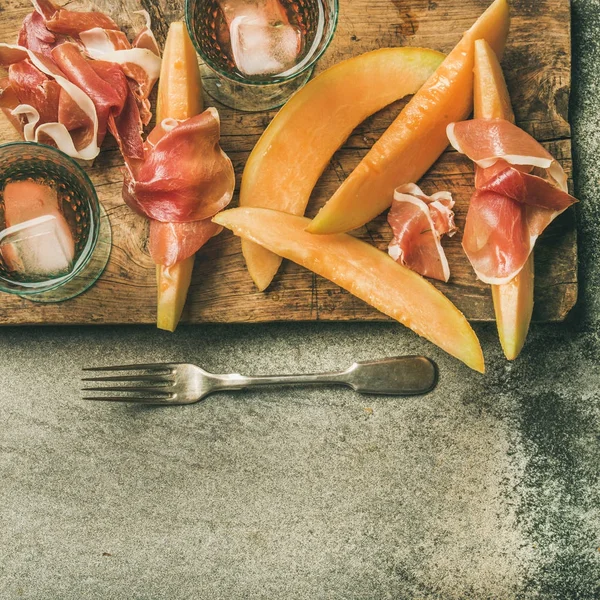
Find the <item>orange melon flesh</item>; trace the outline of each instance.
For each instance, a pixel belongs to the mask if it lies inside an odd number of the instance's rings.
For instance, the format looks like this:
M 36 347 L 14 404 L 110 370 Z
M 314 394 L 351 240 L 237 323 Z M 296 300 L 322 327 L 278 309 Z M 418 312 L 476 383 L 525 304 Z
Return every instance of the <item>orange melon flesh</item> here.
M 243 175 L 240 197 L 240 205 L 275 209 L 297 215 L 303 215 L 313 188 L 335 152 L 363 120 L 393 102 L 417 91 L 441 63 L 445 55 L 432 50 L 416 48 L 394 48 L 377 50 L 341 62 L 318 76 L 297 93 L 291 99 L 279 112 L 265 131 L 248 159 Z M 261 292 L 269 285 L 278 270 L 282 258 L 247 240 L 242 240 L 242 247 L 249 273 Z
M 269 209 L 241 207 L 222 212 L 214 217 L 213 221 L 231 230 L 237 235 L 258 244 L 279 255 L 295 262 L 328 279 L 429 340 L 477 371 L 484 373 L 484 359 L 478 339 L 465 317 L 442 293 L 421 276 L 398 264 L 385 253 L 366 243 L 346 234 L 315 236 L 305 231 L 309 219 Z
M 492 286 L 492 294 L 499 337 L 505 356 L 509 360 L 515 360 L 519 355 L 525 343 L 532 317 L 534 302 L 534 260 L 532 254 L 520 273 L 510 282 L 501 286 Z
M 395 188 L 403 184 L 418 181 L 440 156 L 448 145 L 446 130 L 448 123 L 465 120 L 473 109 L 473 97 L 474 42 L 478 39 L 485 39 L 498 55 L 502 55 L 509 28 L 509 8 L 507 0 L 495 0 L 465 35 L 432 76 L 411 100 L 397 118 L 313 220 L 308 230 L 313 233 L 324 234 L 350 231 L 364 225 L 390 206 Z
M 531 321 L 534 301 L 534 260 L 532 254 L 521 272 L 507 284 L 499 286 L 492 286 L 492 294 L 499 337 L 504 353 L 508 360 L 516 360 L 524 345 Z M 514 116 L 507 87 L 499 61 L 492 48 L 483 39 L 475 42 L 474 99 L 474 118 L 500 118 L 514 122 Z
M 184 120 L 203 112 L 202 86 L 196 53 L 183 22 L 173 22 L 170 26 L 163 55 L 158 91 L 157 114 L 157 123 L 166 118 Z M 157 265 L 157 328 L 174 332 L 181 318 L 191 281 L 195 255 L 171 267 Z

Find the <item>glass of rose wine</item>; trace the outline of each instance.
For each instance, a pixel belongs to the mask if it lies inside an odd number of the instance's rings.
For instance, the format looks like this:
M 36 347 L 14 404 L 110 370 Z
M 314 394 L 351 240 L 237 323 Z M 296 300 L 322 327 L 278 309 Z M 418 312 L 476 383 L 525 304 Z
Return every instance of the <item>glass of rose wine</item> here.
M 110 226 L 97 197 L 93 184 L 83 169 L 70 157 L 53 147 L 29 142 L 16 142 L 0 146 L 0 291 L 17 294 L 39 302 L 58 302 L 77 296 L 93 285 L 103 271 L 110 255 L 111 241 Z
M 186 21 L 190 37 L 203 62 L 204 87 L 213 98 L 225 105 L 243 111 L 257 111 L 270 109 L 281 105 L 308 81 L 316 64 L 331 42 L 337 25 L 338 15 L 338 0 L 186 0 Z

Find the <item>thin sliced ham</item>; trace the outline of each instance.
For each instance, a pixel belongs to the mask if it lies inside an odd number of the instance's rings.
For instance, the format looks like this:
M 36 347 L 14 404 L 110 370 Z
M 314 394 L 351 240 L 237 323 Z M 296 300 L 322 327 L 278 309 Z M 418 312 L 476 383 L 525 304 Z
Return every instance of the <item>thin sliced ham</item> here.
M 76 143 L 65 124 L 60 122 L 60 105 L 59 107 L 59 122 L 41 123 L 39 110 L 35 106 L 23 103 L 16 107 L 12 112 L 13 117 L 22 117 L 24 121 L 23 132 L 25 141 L 46 141 L 49 137 L 58 148 L 70 156 L 85 161 L 93 160 L 99 154 L 99 146 L 97 142 L 98 126 L 98 118 L 94 104 L 88 95 L 76 85 L 67 79 L 53 61 L 24 47 L 6 44 L 0 44 L 0 65 L 7 66 L 28 59 L 42 73 L 54 79 L 62 89 L 61 94 L 61 102 L 78 106 L 78 116 L 80 121 L 85 117 L 86 134 L 78 137 L 86 141 L 85 145 L 76 146 Z M 69 100 L 63 100 L 63 93 L 69 96 Z
M 470 202 L 464 232 L 462 245 L 479 278 L 486 283 L 508 283 L 524 266 L 532 248 L 525 211 L 522 206 L 503 195 L 491 192 L 476 191 Z
M 147 49 L 160 57 L 161 55 L 160 49 L 151 27 L 151 19 L 149 13 L 145 10 L 141 10 L 139 11 L 135 11 L 135 14 L 139 14 L 145 19 L 145 27 L 140 30 L 133 43 L 133 47 Z
M 121 31 L 111 30 L 96 27 L 89 30 L 84 31 L 79 34 L 79 38 L 84 47 L 86 52 L 90 58 L 101 58 L 106 54 L 116 51 L 130 49 L 131 45 L 125 34 Z
M 204 220 L 185 223 L 165 223 L 153 220 L 151 221 L 149 237 L 149 248 L 150 254 L 155 263 L 169 267 L 181 262 L 193 255 L 213 237 L 219 234 L 222 229 L 209 218 Z
M 235 184 L 235 176 L 231 161 L 219 146 L 220 124 L 218 113 L 215 108 L 209 108 L 204 113 L 181 122 L 170 120 L 167 128 L 164 121 L 160 126 L 166 132 L 155 144 L 147 143 L 146 157 L 141 165 L 127 169 L 123 189 L 124 198 L 131 208 L 151 219 L 166 222 L 187 222 L 207 219 L 222 209 L 231 201 Z
M 118 40 L 112 40 L 109 32 L 105 30 L 92 30 L 83 33 L 81 38 L 87 53 L 90 57 L 119 65 L 126 76 L 135 84 L 131 88 L 138 102 L 140 116 L 144 126 L 150 122 L 152 116 L 149 96 L 160 75 L 161 58 L 149 49 L 132 47 L 115 49 L 109 47 L 118 48 L 123 43 Z M 103 41 L 100 36 L 100 31 L 106 35 Z
M 471 200 L 464 230 L 463 247 L 479 279 L 491 285 L 502 285 L 510 282 L 521 271 L 532 252 L 537 239 L 551 222 L 576 201 L 567 191 L 567 177 L 561 166 L 535 139 L 512 123 L 499 119 L 477 119 L 448 125 L 448 137 L 453 147 L 476 163 L 476 191 Z M 547 179 L 530 173 L 535 168 L 544 169 Z
M 63 36 L 58 36 L 47 29 L 43 16 L 35 10 L 25 17 L 25 18 L 18 36 L 18 45 L 22 46 L 40 54 L 49 56 L 52 49 L 63 40 Z
M 120 30 L 118 26 L 111 18 L 104 14 L 99 12 L 70 11 L 53 3 L 49 0 L 33 0 L 34 7 L 39 14 L 43 17 L 46 28 L 51 32 L 76 37 L 82 32 L 97 27 L 107 29 Z
M 126 103 L 129 92 L 129 86 L 124 74 L 118 65 L 103 61 L 90 61 L 85 58 L 79 47 L 72 43 L 64 43 L 52 50 L 52 57 L 61 70 L 66 74 L 68 79 L 86 94 L 92 101 L 95 107 L 98 121 L 97 141 L 100 147 L 105 136 L 109 123 L 109 117 L 113 117 L 110 123 L 114 123 L 114 118 L 120 115 Z M 142 157 L 142 142 L 140 128 L 136 127 L 139 151 L 137 156 Z M 115 128 L 112 132 L 116 137 L 120 134 Z
M 478 166 L 484 169 L 494 166 L 499 160 L 504 160 L 507 164 L 532 167 L 536 167 L 547 170 L 548 174 L 564 192 L 568 190 L 567 177 L 562 167 L 540 143 L 527 133 L 514 124 L 504 119 L 474 119 L 472 120 L 449 124 L 447 130 L 448 139 L 453 147 L 459 152 L 466 155 Z
M 18 107 L 20 103 L 15 91 L 10 82 L 9 77 L 0 78 L 0 108 L 18 132 L 23 133 L 23 126 L 18 116 L 12 114 L 14 110 Z
M 442 191 L 428 197 L 416 184 L 407 184 L 396 189 L 391 209 L 388 215 L 388 222 L 392 228 L 394 237 L 388 249 L 390 256 L 399 263 L 422 275 L 447 282 L 450 276 L 449 265 L 441 244 L 441 237 L 445 234 L 452 236 L 456 231 L 453 210 L 454 202 L 450 193 Z
M 8 73 L 9 80 L 14 91 L 19 99 L 19 103 L 38 107 L 40 123 L 50 123 L 58 120 L 58 111 L 61 88 L 55 80 L 42 72 L 27 59 L 10 65 Z

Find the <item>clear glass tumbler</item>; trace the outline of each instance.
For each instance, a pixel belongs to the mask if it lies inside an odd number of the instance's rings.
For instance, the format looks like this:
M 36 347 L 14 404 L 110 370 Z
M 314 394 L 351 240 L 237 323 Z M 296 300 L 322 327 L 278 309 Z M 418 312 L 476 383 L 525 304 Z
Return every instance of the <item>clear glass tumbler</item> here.
M 83 169 L 70 157 L 53 147 L 29 142 L 16 142 L 0 146 L 0 291 L 16 294 L 38 302 L 59 302 L 81 294 L 97 281 L 107 264 L 111 248 L 111 232 L 108 219 L 100 204 L 93 184 Z M 53 204 L 58 210 L 51 209 L 57 217 L 45 214 L 34 219 L 24 216 L 32 211 L 27 207 L 38 199 L 23 198 L 12 211 L 20 213 L 23 219 L 15 224 L 7 223 L 9 208 L 5 201 L 5 190 L 9 183 L 31 182 L 51 187 L 55 194 Z M 36 269 L 35 261 L 55 263 L 55 259 L 47 258 L 43 253 L 65 244 L 65 238 L 71 245 L 72 261 L 58 272 L 45 272 L 41 265 Z M 60 260 L 61 251 L 56 253 Z M 47 209 L 39 208 L 42 213 Z
M 234 109 L 251 112 L 267 110 L 280 106 L 309 80 L 316 63 L 327 49 L 334 35 L 338 19 L 338 0 L 186 0 L 185 11 L 187 28 L 192 41 L 203 62 L 202 71 L 204 89 L 217 101 Z M 236 7 L 257 14 L 267 6 L 272 10 L 281 10 L 285 20 L 289 14 L 302 39 L 302 50 L 293 65 L 287 65 L 283 72 L 249 75 L 243 73 L 234 59 L 231 30 L 224 17 L 224 6 L 234 17 Z M 260 41 L 261 25 L 245 25 L 245 38 L 240 34 L 237 45 L 242 48 L 244 39 L 248 39 L 250 45 Z M 255 67 L 263 59 L 255 53 L 251 59 Z M 269 56 L 267 52 L 264 62 L 269 62 Z M 275 35 L 282 32 L 274 28 Z M 240 26 L 236 31 L 243 31 Z

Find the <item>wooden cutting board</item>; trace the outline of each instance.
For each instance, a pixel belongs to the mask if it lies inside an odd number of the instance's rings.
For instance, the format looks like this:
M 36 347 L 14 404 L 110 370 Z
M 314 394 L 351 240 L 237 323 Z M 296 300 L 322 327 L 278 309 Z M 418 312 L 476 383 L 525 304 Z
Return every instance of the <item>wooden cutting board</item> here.
M 356 321 L 388 319 L 333 284 L 287 261 L 267 293 L 257 292 L 246 271 L 238 239 L 227 232 L 212 240 L 198 255 L 184 320 L 188 323 L 333 320 Z M 66 303 L 41 305 L 15 296 L 0 294 L 0 324 L 95 324 L 154 323 L 155 317 L 155 269 L 147 251 L 147 225 L 144 219 L 132 213 L 121 199 L 121 159 L 111 139 L 89 172 L 109 216 L 113 233 L 113 253 L 104 275 L 90 291 Z M 568 120 L 570 84 L 570 5 L 568 0 L 512 0 L 512 28 L 503 63 L 519 126 L 538 138 L 571 174 L 571 132 Z M 376 48 L 402 45 L 431 47 L 448 53 L 492 0 L 340 0 L 340 19 L 335 39 L 319 64 L 318 72 L 344 59 Z M 536 246 L 536 301 L 534 318 L 539 321 L 562 321 L 577 298 L 577 258 L 575 217 L 572 208 L 553 223 Z M 338 153 L 316 187 L 307 211 L 313 217 L 392 121 L 404 104 L 397 103 L 364 122 Z M 452 273 L 450 284 L 436 284 L 472 321 L 491 321 L 494 316 L 489 287 L 478 282 L 460 246 L 460 234 L 444 242 Z M 239 182 L 247 156 L 275 113 L 244 114 L 218 105 L 222 121 L 222 145 L 234 163 Z M 457 224 L 462 228 L 473 185 L 472 163 L 456 153 L 448 150 L 421 182 L 426 193 L 450 189 L 456 200 Z M 131 34 L 132 24 L 140 21 L 132 12 L 144 7 L 151 12 L 158 40 L 163 43 L 169 21 L 183 18 L 183 0 L 96 0 L 94 7 L 109 14 Z M 3 0 L 0 10 L 0 40 L 12 42 L 31 7 L 27 0 Z M 385 250 L 391 234 L 383 215 L 356 234 Z M 0 141 L 7 142 L 18 138 L 3 116 L 0 122 Z M 68 8 L 89 8 L 90 3 L 72 2 Z M 208 96 L 206 105 L 216 105 Z

